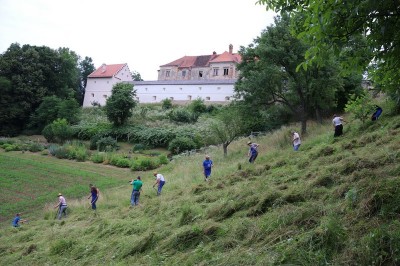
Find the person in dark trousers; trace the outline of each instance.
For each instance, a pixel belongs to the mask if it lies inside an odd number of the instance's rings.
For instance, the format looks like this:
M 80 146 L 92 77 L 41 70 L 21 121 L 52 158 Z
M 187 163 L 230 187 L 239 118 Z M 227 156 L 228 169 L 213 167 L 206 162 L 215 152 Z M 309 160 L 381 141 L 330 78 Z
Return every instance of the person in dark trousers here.
M 142 183 L 141 178 L 139 175 L 134 181 L 132 178 L 131 182 L 130 182 L 133 187 L 132 193 L 131 196 L 131 206 L 135 206 L 139 205 L 140 192 L 142 191 L 143 181 Z
M 91 197 L 91 206 L 93 210 L 96 210 L 97 208 L 96 203 L 99 197 L 100 193 L 99 189 L 92 184 L 89 185 L 90 189 L 90 194 L 88 198 L 89 200 Z
M 211 160 L 209 155 L 207 155 L 206 154 L 205 159 L 203 162 L 203 170 L 205 171 L 203 171 L 205 179 L 205 181 L 209 181 L 209 177 L 211 176 L 211 172 L 213 165 L 213 161 Z
M 161 193 L 163 187 L 165 183 L 165 179 L 163 175 L 156 172 L 155 172 L 152 174 L 156 177 L 156 181 L 154 185 L 153 184 L 153 189 L 157 184 L 158 188 L 157 191 L 157 195 L 158 197 Z
M 249 162 L 253 164 L 256 159 L 258 155 L 258 150 L 259 144 L 255 143 L 252 143 L 250 140 L 249 142 L 248 140 L 247 145 L 250 147 L 248 152 Z
M 379 106 L 376 105 L 376 109 L 371 118 L 372 121 L 376 121 L 382 113 L 383 111 L 383 109 Z
M 335 114 L 334 114 L 332 122 L 334 127 L 334 137 L 337 137 L 342 135 L 343 133 L 343 124 L 342 124 L 344 121 L 343 117 L 338 116 Z
M 12 226 L 14 227 L 18 227 L 21 225 L 18 223 L 23 223 L 28 221 L 24 219 L 21 219 L 20 215 L 22 214 L 18 213 L 17 213 L 12 222 Z
M 58 203 L 55 207 L 55 208 L 59 208 L 57 217 L 60 221 L 63 213 L 65 218 L 67 216 L 66 211 L 67 207 L 68 207 L 65 199 L 61 193 L 58 194 L 58 199 L 59 199 Z

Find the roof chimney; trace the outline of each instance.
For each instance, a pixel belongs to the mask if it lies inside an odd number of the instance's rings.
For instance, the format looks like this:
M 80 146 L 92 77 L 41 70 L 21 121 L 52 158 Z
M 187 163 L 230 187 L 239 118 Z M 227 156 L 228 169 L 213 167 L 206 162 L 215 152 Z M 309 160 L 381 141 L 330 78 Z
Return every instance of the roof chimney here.
M 233 46 L 231 43 L 229 46 L 229 54 L 232 54 L 233 50 Z
M 105 73 L 107 68 L 106 64 L 103 63 L 101 67 L 101 73 Z
M 216 55 L 216 53 L 217 52 L 213 51 L 213 55 Z

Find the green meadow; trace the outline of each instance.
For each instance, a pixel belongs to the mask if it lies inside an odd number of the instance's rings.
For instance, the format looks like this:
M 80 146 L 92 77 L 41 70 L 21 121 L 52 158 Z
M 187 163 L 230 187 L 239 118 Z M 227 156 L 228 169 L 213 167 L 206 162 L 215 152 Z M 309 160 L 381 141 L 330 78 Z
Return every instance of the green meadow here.
M 239 139 L 228 146 L 228 157 L 223 157 L 222 146 L 210 147 L 201 154 L 177 157 L 157 170 L 165 176 L 166 182 L 161 196 L 157 197 L 152 186 L 154 182 L 153 171 L 137 172 L 105 165 L 59 159 L 28 152 L 0 152 L 0 192 L 2 225 L 0 236 L 0 265 L 263 265 L 398 265 L 400 257 L 400 118 L 386 115 L 376 122 L 369 121 L 363 124 L 351 119 L 344 126 L 344 136 L 334 139 L 330 121 L 320 124 L 309 123 L 307 135 L 302 136 L 302 144 L 298 152 L 294 152 L 290 144 L 290 130 L 300 125 L 291 125 L 251 140 L 260 144 L 260 153 L 254 165 L 247 162 L 247 138 Z M 143 178 L 144 184 L 139 207 L 131 208 L 129 202 L 131 190 L 128 180 L 140 174 Z M 63 193 L 69 205 L 68 217 L 60 221 L 54 219 L 58 191 Z M 97 213 L 90 210 L 88 183 L 95 183 L 101 191 Z M 214 162 L 211 182 L 204 182 L 201 164 L 206 152 Z M 16 211 L 23 212 L 22 218 L 30 220 L 19 228 L 11 228 L 11 221 Z

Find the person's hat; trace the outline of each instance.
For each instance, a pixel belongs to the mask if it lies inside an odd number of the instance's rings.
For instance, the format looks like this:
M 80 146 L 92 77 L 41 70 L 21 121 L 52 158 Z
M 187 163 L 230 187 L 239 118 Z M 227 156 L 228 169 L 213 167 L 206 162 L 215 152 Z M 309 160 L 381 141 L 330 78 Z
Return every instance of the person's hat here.
M 58 193 L 58 197 L 61 196 L 63 195 L 60 193 Z
M 210 156 L 208 155 L 206 155 L 205 158 L 210 158 Z
M 253 142 L 249 141 L 248 140 L 247 145 L 249 145 Z
M 157 175 L 159 173 L 155 172 L 154 171 L 153 175 Z

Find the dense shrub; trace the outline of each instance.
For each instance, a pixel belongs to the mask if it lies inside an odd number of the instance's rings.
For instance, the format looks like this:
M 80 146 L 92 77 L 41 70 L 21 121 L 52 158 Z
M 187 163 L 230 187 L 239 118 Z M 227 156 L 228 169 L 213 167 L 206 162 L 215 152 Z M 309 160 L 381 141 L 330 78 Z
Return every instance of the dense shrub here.
M 134 152 L 138 152 L 142 151 L 146 149 L 146 146 L 144 144 L 138 143 L 139 144 L 134 144 L 133 146 L 133 150 Z
M 134 161 L 133 162 L 131 165 L 131 169 L 134 171 L 142 171 L 151 170 L 155 169 L 160 166 L 160 165 L 157 159 L 154 159 L 142 157 Z
M 162 109 L 167 110 L 167 109 L 171 109 L 172 107 L 172 100 L 167 98 L 163 100 L 162 101 Z
M 67 140 L 72 138 L 73 132 L 72 128 L 69 125 L 66 119 L 57 119 L 43 129 L 42 133 L 48 142 L 64 143 Z
M 169 161 L 166 155 L 160 155 L 158 158 L 160 166 L 161 165 L 165 165 L 169 163 Z
M 201 113 L 205 113 L 207 110 L 207 106 L 205 104 L 203 99 L 199 98 L 198 98 L 194 100 L 188 106 L 190 110 L 194 113 L 201 114 Z
M 123 156 L 124 155 L 113 154 L 110 159 L 109 164 L 112 165 L 123 168 L 129 168 L 131 164 L 131 160 Z
M 92 153 L 91 160 L 94 163 L 103 163 L 106 159 L 107 154 L 103 152 L 98 152 L 93 154 Z
M 184 151 L 191 150 L 196 148 L 196 144 L 191 138 L 187 137 L 178 137 L 171 141 L 168 147 L 168 149 L 171 153 L 176 154 L 177 154 Z
M 118 149 L 118 145 L 116 140 L 111 137 L 102 137 L 104 138 L 100 138 L 96 143 L 97 143 L 97 149 L 100 151 L 105 151 L 110 152 Z
M 171 121 L 185 123 L 193 123 L 197 121 L 199 116 L 199 113 L 196 113 L 184 107 L 179 107 L 169 112 L 168 116 Z

